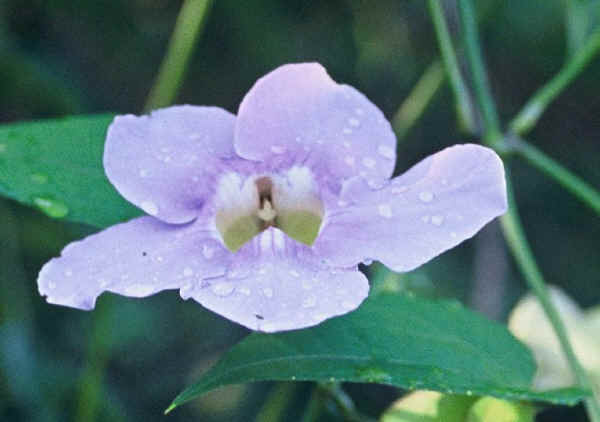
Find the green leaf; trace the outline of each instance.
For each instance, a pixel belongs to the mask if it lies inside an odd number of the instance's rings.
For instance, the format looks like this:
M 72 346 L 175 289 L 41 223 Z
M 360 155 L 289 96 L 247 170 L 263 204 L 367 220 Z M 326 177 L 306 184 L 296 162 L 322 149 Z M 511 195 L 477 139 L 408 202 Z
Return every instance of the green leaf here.
M 63 218 L 100 227 L 105 227 L 131 218 L 141 214 L 139 210 L 122 198 L 116 191 L 105 176 L 102 164 L 103 148 L 107 128 L 114 115 L 100 115 L 84 116 L 4 125 L 0 126 L 0 193 L 27 205 L 34 206 L 53 218 Z
M 370 382 L 385 384 L 408 389 L 425 389 L 457 394 L 484 395 L 513 399 L 547 400 L 558 403 L 573 402 L 584 396 L 581 391 L 571 395 L 536 393 L 529 388 L 535 369 L 534 361 L 529 351 L 511 335 L 505 327 L 466 309 L 456 302 L 440 301 L 434 302 L 410 296 L 384 293 L 371 297 L 356 311 L 341 317 L 335 318 L 309 329 L 273 334 L 253 333 L 229 350 L 216 365 L 206 372 L 200 380 L 179 395 L 167 411 L 206 392 L 225 385 L 266 380 L 292 380 Z

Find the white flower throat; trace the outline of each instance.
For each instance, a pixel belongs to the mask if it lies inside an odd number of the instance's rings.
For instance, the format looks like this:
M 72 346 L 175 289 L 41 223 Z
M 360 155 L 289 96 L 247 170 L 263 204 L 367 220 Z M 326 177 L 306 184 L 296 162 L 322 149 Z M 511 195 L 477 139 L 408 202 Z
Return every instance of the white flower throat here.
M 312 173 L 307 167 L 293 167 L 281 174 L 255 175 L 244 178 L 237 173 L 227 173 L 219 180 L 216 195 L 216 225 L 224 243 L 229 250 L 235 252 L 256 235 L 271 226 L 279 228 L 292 238 L 307 245 L 312 245 L 318 235 L 323 216 L 323 205 Z

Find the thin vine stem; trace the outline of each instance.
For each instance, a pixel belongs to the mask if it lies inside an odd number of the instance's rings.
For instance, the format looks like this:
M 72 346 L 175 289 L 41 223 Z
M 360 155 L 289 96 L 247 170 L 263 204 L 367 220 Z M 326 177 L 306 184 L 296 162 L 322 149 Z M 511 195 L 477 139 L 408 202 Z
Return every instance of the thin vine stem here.
M 507 173 L 507 188 L 509 208 L 506 214 L 501 217 L 501 226 L 508 246 L 529 286 L 534 292 L 552 326 L 571 369 L 574 373 L 580 387 L 592 392 L 592 385 L 585 371 L 579 362 L 569 341 L 566 329 L 556 308 L 552 302 L 545 282 L 541 272 L 536 262 L 522 227 L 519 216 L 510 179 Z M 592 422 L 600 422 L 600 406 L 594 397 L 589 397 L 585 401 L 589 417 Z
M 525 105 L 511 121 L 508 126 L 512 132 L 521 135 L 526 133 L 533 128 L 543 113 L 552 101 L 565 90 L 570 83 L 579 75 L 600 51 L 600 31 L 598 31 L 590 36 L 583 46 L 566 62 L 558 73 L 532 96 Z
M 420 78 L 410 93 L 402 103 L 392 118 L 392 125 L 396 134 L 398 141 L 404 138 L 409 131 L 423 114 L 425 110 L 441 86 L 444 80 L 444 70 L 439 59 L 435 59 L 429 66 Z
M 166 54 L 161 64 L 158 75 L 150 92 L 144 108 L 147 111 L 170 105 L 174 102 L 181 85 L 194 47 L 203 29 L 208 14 L 214 0 L 185 0 L 178 15 Z
M 514 198 L 510 175 L 507 171 L 506 177 L 508 201 L 508 211 L 501 219 L 501 226 L 507 243 L 528 285 L 533 291 L 540 302 L 558 338 L 570 368 L 574 372 L 579 386 L 586 390 L 591 391 L 591 382 L 578 360 L 569 341 L 564 325 L 556 308 L 550 299 L 546 285 L 529 245 L 519 220 L 516 202 Z M 484 143 L 502 152 L 506 152 L 507 148 L 504 136 L 500 133 L 498 116 L 493 98 L 487 84 L 486 72 L 482 58 L 472 0 L 459 0 L 460 17 L 466 46 L 468 63 L 473 74 L 476 96 L 484 121 Z M 585 400 L 588 414 L 592 422 L 600 422 L 600 406 L 593 396 Z
M 472 2 L 469 0 L 459 0 L 458 5 L 464 44 L 467 58 L 473 78 L 474 90 L 478 105 L 482 115 L 484 127 L 484 134 L 483 138 L 486 143 L 493 146 L 501 141 L 502 137 L 498 116 L 491 93 L 485 68 L 481 52 L 475 14 Z
M 600 192 L 583 180 L 571 172 L 559 163 L 548 156 L 543 152 L 521 138 L 511 138 L 509 142 L 509 150 L 554 180 L 598 214 L 600 215 Z
M 475 132 L 474 109 L 466 85 L 459 68 L 456 52 L 453 46 L 449 32 L 439 0 L 428 0 L 429 9 L 439 46 L 440 51 L 446 72 L 447 73 L 455 100 L 459 122 L 464 128 L 466 132 L 471 133 Z
M 256 416 L 255 422 L 267 422 L 285 420 L 285 413 L 294 399 L 297 391 L 297 387 L 296 383 L 290 382 L 281 382 L 274 385 Z

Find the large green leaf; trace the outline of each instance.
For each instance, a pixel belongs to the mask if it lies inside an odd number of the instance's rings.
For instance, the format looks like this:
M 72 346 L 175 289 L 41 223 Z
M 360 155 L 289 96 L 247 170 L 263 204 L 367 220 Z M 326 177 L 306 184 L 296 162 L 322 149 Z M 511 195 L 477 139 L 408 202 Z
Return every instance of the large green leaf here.
M 558 403 L 572 403 L 585 395 L 577 390 L 542 393 L 531 391 L 529 387 L 535 370 L 535 364 L 529 351 L 511 335 L 505 327 L 464 308 L 456 302 L 439 301 L 434 302 L 414 297 L 383 293 L 370 298 L 355 312 L 329 320 L 316 327 L 304 330 L 274 334 L 254 333 L 228 351 L 216 365 L 206 372 L 198 382 L 181 393 L 174 401 L 169 410 L 197 396 L 224 385 L 266 380 L 297 380 L 370 382 L 386 384 L 408 389 L 426 389 L 452 393 L 550 401 Z
M 141 214 L 139 211 L 120 196 L 106 178 L 102 165 L 103 146 L 107 128 L 114 116 L 106 114 L 12 124 L 0 126 L 0 193 L 25 204 L 35 206 L 52 217 L 87 223 L 99 227 L 105 227 Z

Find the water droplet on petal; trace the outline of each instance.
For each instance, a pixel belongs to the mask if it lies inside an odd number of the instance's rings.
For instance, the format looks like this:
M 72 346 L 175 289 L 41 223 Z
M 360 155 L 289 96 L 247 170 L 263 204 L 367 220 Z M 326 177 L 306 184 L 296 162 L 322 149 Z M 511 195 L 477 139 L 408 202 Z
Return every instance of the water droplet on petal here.
M 381 145 L 377 148 L 377 152 L 383 157 L 391 160 L 395 158 L 395 151 L 390 147 L 385 145 Z
M 67 206 L 63 203 L 59 201 L 53 199 L 42 197 L 34 197 L 33 200 L 34 205 L 43 212 L 47 215 L 53 218 L 60 218 L 64 217 L 68 214 L 69 210 Z
M 441 182 L 442 185 L 447 185 L 448 183 L 447 179 L 442 179 Z
M 406 192 L 409 189 L 405 186 L 400 186 L 398 187 L 394 187 L 391 189 L 391 193 L 396 195 L 399 194 Z
M 203 245 L 202 253 L 205 259 L 210 259 L 213 257 L 214 253 L 213 249 L 210 247 L 206 245 Z
M 431 223 L 437 226 L 441 226 L 442 225 L 444 221 L 444 217 L 440 215 L 435 215 L 431 217 Z
M 350 166 L 354 166 L 355 162 L 355 158 L 352 156 L 346 156 L 344 160 L 346 164 Z
M 312 313 L 312 318 L 316 321 L 321 321 L 326 319 L 327 317 L 327 315 L 323 313 L 318 312 L 313 314 Z
M 303 300 L 302 305 L 303 308 L 311 308 L 316 306 L 316 298 L 313 296 L 309 296 Z
M 103 288 L 107 286 L 108 285 L 108 281 L 102 278 L 98 279 L 97 282 L 98 282 L 100 287 Z
M 347 135 L 350 134 L 352 134 L 353 130 L 352 132 L 352 129 L 348 128 L 343 128 L 342 132 Z
M 344 207 L 348 206 L 348 202 L 343 200 L 339 200 L 338 202 L 338 206 L 343 207 Z
M 229 295 L 234 291 L 235 287 L 233 283 L 229 282 L 220 282 L 213 285 L 212 286 L 212 292 L 218 296 L 224 297 Z
M 312 288 L 311 284 L 307 281 L 306 280 L 302 282 L 302 285 L 303 289 L 307 290 L 311 290 Z
M 289 273 L 291 275 L 294 277 L 300 277 L 300 273 L 299 273 L 295 270 L 290 270 Z
M 154 286 L 150 285 L 140 284 L 132 284 L 134 285 L 127 286 L 125 289 L 125 293 L 129 295 L 136 296 L 146 296 L 152 294 L 155 290 Z
M 423 191 L 419 193 L 419 199 L 423 202 L 427 203 L 432 201 L 434 197 L 434 194 L 431 192 L 427 191 Z
M 192 276 L 194 272 L 191 268 L 187 267 L 183 270 L 183 275 L 187 277 Z
M 148 171 L 145 169 L 140 169 L 139 172 L 139 176 L 143 178 L 148 176 Z
M 456 238 L 457 237 L 457 233 L 455 232 L 451 232 L 450 235 L 452 238 Z
M 366 157 L 362 159 L 362 164 L 366 167 L 370 168 L 374 168 L 376 164 L 376 160 L 370 157 Z
M 264 287 L 263 292 L 265 296 L 265 297 L 270 298 L 273 296 L 273 290 L 270 288 L 265 288 Z
M 430 217 L 427 215 L 421 217 L 421 221 L 425 222 L 423 223 L 428 223 L 430 221 Z
M 348 148 L 352 147 L 351 146 L 350 142 L 346 141 L 344 141 L 343 144 L 344 147 Z
M 285 147 L 281 146 L 274 145 L 272 146 L 271 147 L 271 151 L 275 154 L 281 154 L 285 152 L 286 151 Z
M 363 115 L 364 113 L 363 109 L 361 108 L 355 108 L 354 111 L 357 115 Z
M 360 121 L 357 119 L 353 117 L 352 117 L 348 119 L 348 124 L 351 126 L 356 127 L 360 126 Z
M 55 289 L 56 287 L 56 283 L 51 281 L 48 283 L 48 287 L 51 289 Z
M 350 301 L 346 300 L 344 301 L 342 301 L 341 305 L 343 309 L 348 310 L 353 309 L 356 307 L 354 303 Z
M 64 274 L 65 276 L 70 277 L 73 275 L 73 274 L 72 270 L 68 269 L 64 272 Z
M 385 203 L 387 204 L 382 204 L 378 205 L 378 211 L 379 215 L 385 218 L 391 218 L 393 215 L 392 209 L 390 205 L 390 204 Z
M 249 288 L 245 286 L 238 288 L 238 292 L 244 295 L 249 296 L 251 292 Z
M 158 214 L 158 207 L 154 202 L 150 201 L 142 201 L 140 205 L 143 211 L 150 215 L 154 216 Z

